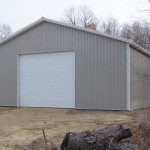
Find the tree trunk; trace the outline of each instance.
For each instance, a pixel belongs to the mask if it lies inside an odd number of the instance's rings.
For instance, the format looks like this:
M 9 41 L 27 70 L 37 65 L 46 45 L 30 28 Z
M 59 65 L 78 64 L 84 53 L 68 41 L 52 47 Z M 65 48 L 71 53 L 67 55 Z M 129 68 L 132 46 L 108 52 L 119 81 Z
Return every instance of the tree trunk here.
M 87 131 L 79 133 L 67 133 L 65 136 L 61 145 L 61 150 L 139 150 L 138 146 L 132 144 L 120 142 L 121 140 L 132 136 L 130 129 L 123 129 L 125 128 L 121 125 L 112 125 L 103 129 L 95 131 L 89 132 L 91 131 Z

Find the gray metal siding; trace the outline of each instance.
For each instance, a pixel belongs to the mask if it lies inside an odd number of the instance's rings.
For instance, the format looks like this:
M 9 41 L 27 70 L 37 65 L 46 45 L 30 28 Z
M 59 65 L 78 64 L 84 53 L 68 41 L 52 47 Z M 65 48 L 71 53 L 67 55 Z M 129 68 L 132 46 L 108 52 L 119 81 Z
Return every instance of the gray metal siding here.
M 75 71 L 75 82 L 76 86 L 75 88 L 76 108 L 81 109 L 110 109 L 114 110 L 127 109 L 127 60 L 127 56 L 126 43 L 109 38 L 79 30 L 63 26 L 45 22 L 39 25 L 19 36 L 4 44 L 0 46 L 0 106 L 17 106 L 17 58 L 19 54 L 26 54 L 35 53 L 50 52 L 71 50 L 75 50 Z
M 133 48 L 131 48 L 131 107 L 132 109 L 141 107 L 146 106 L 150 106 L 150 57 L 148 55 L 144 54 Z

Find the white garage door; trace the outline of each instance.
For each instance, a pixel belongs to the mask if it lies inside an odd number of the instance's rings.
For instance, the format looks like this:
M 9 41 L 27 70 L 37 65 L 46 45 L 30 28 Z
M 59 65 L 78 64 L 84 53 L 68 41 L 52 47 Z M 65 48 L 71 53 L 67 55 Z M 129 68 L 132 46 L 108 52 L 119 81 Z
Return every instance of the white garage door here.
M 48 107 L 69 108 L 74 108 L 75 106 L 75 52 L 57 52 L 55 53 L 34 54 L 28 55 L 20 55 L 20 106 L 35 107 Z

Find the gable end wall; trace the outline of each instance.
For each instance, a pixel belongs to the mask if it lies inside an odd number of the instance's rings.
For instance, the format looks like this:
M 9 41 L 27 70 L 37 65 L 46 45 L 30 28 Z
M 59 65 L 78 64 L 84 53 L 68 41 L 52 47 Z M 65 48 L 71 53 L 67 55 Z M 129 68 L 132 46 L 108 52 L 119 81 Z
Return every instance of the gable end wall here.
M 19 62 L 19 54 L 30 54 L 35 53 L 67 51 L 74 50 L 75 52 L 75 98 L 76 100 L 75 104 L 77 109 L 94 109 L 117 110 L 127 110 L 127 56 L 126 43 L 113 39 L 106 37 L 71 28 L 51 23 L 45 22 L 37 26 L 0 46 L 0 106 L 17 106 L 17 97 L 19 100 L 19 95 L 17 95 L 17 86 L 19 74 L 19 71 L 17 67 Z

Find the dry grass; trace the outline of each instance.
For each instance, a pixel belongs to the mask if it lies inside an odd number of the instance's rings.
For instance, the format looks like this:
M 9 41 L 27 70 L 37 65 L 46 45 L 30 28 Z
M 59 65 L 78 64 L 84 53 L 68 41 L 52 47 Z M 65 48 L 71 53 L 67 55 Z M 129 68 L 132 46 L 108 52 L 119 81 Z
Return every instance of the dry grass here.
M 133 137 L 129 140 L 133 143 L 137 143 L 141 146 L 142 150 L 149 150 L 149 133 L 150 129 L 149 128 L 148 119 L 150 116 L 150 107 L 147 108 L 136 110 L 130 112 L 126 111 L 113 111 L 83 110 L 61 109 L 39 108 L 0 108 L 0 149 L 4 150 L 8 150 L 33 149 L 40 150 L 44 149 L 44 143 L 43 139 L 42 130 L 43 128 L 45 130 L 46 136 L 48 143 L 48 147 L 59 147 L 64 136 L 66 132 L 78 132 L 88 130 L 94 130 L 99 129 L 111 124 L 118 124 L 120 123 L 132 129 L 133 133 Z
M 130 141 L 132 142 L 130 143 L 137 143 L 139 146 L 141 150 L 150 150 L 150 124 L 148 123 L 141 123 L 141 124 L 132 129 L 133 135 Z
M 130 113 L 137 119 L 135 119 L 135 123 L 134 124 L 130 124 L 130 128 L 132 129 L 132 133 L 133 135 L 130 140 L 131 143 L 137 143 L 139 145 L 140 149 L 141 150 L 150 150 L 150 110 L 148 107 L 147 109 L 142 109 L 136 110 Z M 145 110 L 145 112 L 143 111 Z

